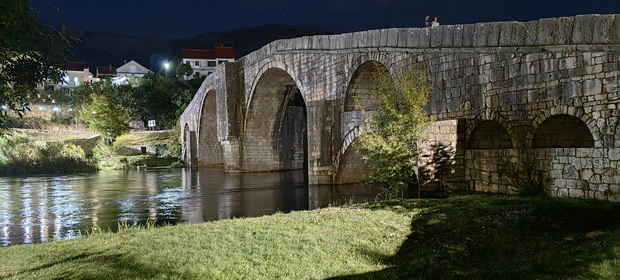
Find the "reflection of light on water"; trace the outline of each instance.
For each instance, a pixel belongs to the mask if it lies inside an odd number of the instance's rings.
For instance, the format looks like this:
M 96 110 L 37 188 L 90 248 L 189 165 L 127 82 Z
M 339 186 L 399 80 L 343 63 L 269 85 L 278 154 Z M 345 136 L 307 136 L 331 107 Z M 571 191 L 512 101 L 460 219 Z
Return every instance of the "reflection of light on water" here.
M 33 218 L 32 201 L 32 188 L 30 184 L 25 184 L 27 185 L 22 186 L 22 197 L 24 198 L 22 201 L 22 208 L 21 215 L 22 219 L 21 223 L 23 231 L 23 238 L 25 243 L 32 243 L 32 228 L 33 224 L 32 222 Z
M 10 187 L 6 184 L 2 184 L 0 181 L 0 228 L 1 226 L 0 235 L 0 246 L 6 246 L 10 244 L 10 228 L 12 215 L 9 209 L 11 209 L 11 202 L 9 190 Z
M 114 171 L 85 175 L 14 177 L 0 177 L 0 246 L 25 243 L 34 243 L 73 238 L 94 227 L 115 230 L 118 222 L 126 222 L 130 225 L 141 224 L 147 221 L 173 224 L 179 222 L 199 223 L 204 221 L 269 214 L 279 211 L 285 212 L 348 203 L 353 196 L 357 200 L 376 196 L 364 190 L 360 191 L 354 188 L 329 186 L 308 186 L 300 172 L 281 172 L 238 174 L 226 174 L 219 170 L 164 170 L 160 171 Z

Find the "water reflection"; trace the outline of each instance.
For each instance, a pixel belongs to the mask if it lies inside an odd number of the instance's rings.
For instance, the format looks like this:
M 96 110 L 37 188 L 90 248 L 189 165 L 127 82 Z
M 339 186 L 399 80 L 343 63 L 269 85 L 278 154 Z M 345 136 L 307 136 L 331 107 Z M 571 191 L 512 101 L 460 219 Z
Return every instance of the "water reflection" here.
M 80 233 L 93 227 L 116 230 L 119 221 L 126 221 L 130 224 L 152 221 L 158 224 L 166 223 L 173 224 L 181 222 L 198 223 L 207 221 L 240 217 L 252 217 L 275 213 L 337 205 L 354 201 L 366 201 L 374 199 L 377 191 L 361 187 L 348 185 L 338 186 L 325 185 L 309 187 L 301 171 L 229 174 L 215 169 L 197 171 L 183 170 L 140 171 L 109 171 L 85 175 L 16 177 L 0 177 L 0 245 L 5 246 L 15 244 L 44 242 L 78 237 Z

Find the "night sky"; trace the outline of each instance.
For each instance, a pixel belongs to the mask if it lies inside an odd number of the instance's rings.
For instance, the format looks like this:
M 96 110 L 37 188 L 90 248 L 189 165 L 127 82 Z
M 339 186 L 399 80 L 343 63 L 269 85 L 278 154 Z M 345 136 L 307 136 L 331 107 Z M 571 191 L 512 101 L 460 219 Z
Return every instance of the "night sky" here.
M 513 1 L 493 0 L 428 0 L 424 1 L 412 0 L 239 0 L 224 0 L 218 1 L 198 0 L 29 0 L 40 21 L 53 26 L 63 25 L 85 31 L 105 31 L 128 35 L 152 36 L 166 38 L 185 38 L 209 32 L 259 26 L 267 24 L 280 24 L 312 27 L 338 33 L 393 27 L 419 27 L 423 25 L 424 15 L 438 16 L 440 24 L 462 24 L 493 21 L 525 21 L 548 17 L 569 16 L 594 13 L 603 14 L 620 13 L 620 0 L 517 0 Z

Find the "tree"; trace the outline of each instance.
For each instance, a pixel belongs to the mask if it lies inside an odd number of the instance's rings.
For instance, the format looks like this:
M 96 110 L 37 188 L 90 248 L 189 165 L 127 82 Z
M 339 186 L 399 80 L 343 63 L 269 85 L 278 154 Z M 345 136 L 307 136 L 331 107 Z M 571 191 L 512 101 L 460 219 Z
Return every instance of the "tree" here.
M 386 70 L 378 73 L 378 84 L 376 92 L 380 103 L 376 111 L 364 112 L 367 121 L 362 126 L 364 133 L 356 139 L 357 151 L 363 156 L 370 168 L 370 175 L 366 182 L 368 185 L 382 187 L 388 196 L 393 197 L 400 196 L 408 186 L 415 184 L 418 155 L 417 143 L 425 140 L 428 129 L 432 120 L 423 110 L 423 106 L 427 104 L 431 88 L 429 80 L 422 72 L 414 70 L 408 70 L 393 79 Z
M 14 110 L 21 116 L 24 111 L 28 110 L 26 99 L 28 95 L 33 93 L 37 85 L 45 81 L 60 82 L 65 73 L 62 69 L 66 61 L 65 54 L 69 49 L 72 38 L 65 29 L 59 31 L 38 22 L 32 13 L 27 0 L 0 1 L 0 42 L 0 104 L 5 105 L 10 110 Z M 0 110 L 0 130 L 4 130 L 7 126 L 8 116 L 8 110 Z
M 178 77 L 188 76 L 192 75 L 193 71 L 192 67 L 187 63 L 179 63 L 179 64 L 176 69 L 176 73 Z
M 92 85 L 86 84 L 82 85 L 74 91 L 74 106 L 78 107 L 79 118 L 83 121 L 91 128 L 97 131 L 109 142 L 113 141 L 117 137 L 130 131 L 129 123 L 132 119 L 129 109 L 135 107 L 130 103 L 124 104 L 119 96 L 129 88 L 124 86 L 119 87 L 113 86 L 109 83 L 97 83 Z
M 135 94 L 135 100 L 140 108 L 143 110 L 141 114 L 144 121 L 154 119 L 158 125 L 168 128 L 174 127 L 180 115 L 193 97 L 194 91 L 183 89 L 179 81 L 168 79 L 160 75 L 146 75 L 141 80 Z

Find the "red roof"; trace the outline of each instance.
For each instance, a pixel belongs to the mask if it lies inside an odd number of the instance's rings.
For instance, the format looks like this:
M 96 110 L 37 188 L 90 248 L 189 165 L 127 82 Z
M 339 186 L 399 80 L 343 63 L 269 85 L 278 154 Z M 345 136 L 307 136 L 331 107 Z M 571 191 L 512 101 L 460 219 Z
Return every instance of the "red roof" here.
M 109 66 L 98 66 L 96 71 L 96 75 L 98 76 L 103 75 L 116 75 L 116 71 L 117 67 L 112 67 L 111 65 Z
M 213 50 L 195 49 L 182 49 L 182 58 L 199 59 L 214 59 L 218 58 L 235 59 L 235 54 L 234 47 L 215 46 Z
M 233 47 L 228 47 L 220 46 L 218 47 L 214 47 L 215 57 L 218 58 L 224 58 L 235 59 L 235 52 Z
M 86 62 L 73 62 L 69 61 L 67 62 L 66 63 L 66 70 L 71 71 L 84 71 L 85 68 L 88 68 Z

